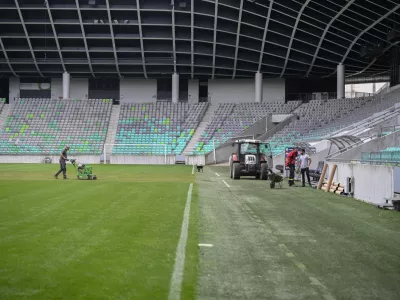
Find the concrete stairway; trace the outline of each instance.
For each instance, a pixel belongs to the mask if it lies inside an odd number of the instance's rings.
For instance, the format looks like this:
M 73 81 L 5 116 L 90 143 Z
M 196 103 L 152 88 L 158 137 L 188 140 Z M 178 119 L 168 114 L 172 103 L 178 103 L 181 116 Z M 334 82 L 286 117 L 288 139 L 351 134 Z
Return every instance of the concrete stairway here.
M 109 125 L 105 142 L 105 144 L 114 144 L 117 131 L 118 124 L 120 112 L 120 105 L 113 105 L 111 113 L 110 121 Z M 106 158 L 108 162 L 110 156 L 112 153 L 112 147 L 107 145 L 106 150 Z
M 185 148 L 183 152 L 184 155 L 188 155 L 193 151 L 194 147 L 201 137 L 201 136 L 208 124 L 212 119 L 215 111 L 218 106 L 218 105 L 213 104 L 215 105 L 210 104 L 208 108 L 195 132 L 191 139 Z
M 11 110 L 11 105 L 9 104 L 5 104 L 0 114 L 0 131 L 2 130 L 4 125 L 6 122 L 8 115 Z

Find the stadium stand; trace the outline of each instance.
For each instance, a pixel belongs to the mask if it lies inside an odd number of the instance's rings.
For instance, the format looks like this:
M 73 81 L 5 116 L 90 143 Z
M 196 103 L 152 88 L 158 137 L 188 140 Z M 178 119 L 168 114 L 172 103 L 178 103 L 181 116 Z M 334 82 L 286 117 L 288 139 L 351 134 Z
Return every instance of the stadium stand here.
M 113 148 L 113 154 L 118 155 L 134 154 L 135 155 L 161 155 L 165 154 L 165 148 L 157 146 L 152 146 L 153 144 L 162 145 L 166 145 L 166 150 L 167 154 L 173 154 L 177 155 L 181 154 L 186 145 L 193 135 L 199 123 L 207 108 L 207 103 L 203 103 L 191 105 L 184 103 L 173 104 L 169 102 L 158 102 L 159 103 L 127 104 L 128 103 L 121 104 L 120 114 L 115 143 L 123 145 Z
M 198 143 L 196 143 L 192 154 L 203 154 L 212 151 L 213 147 L 213 140 L 215 140 L 215 145 L 216 147 L 224 143 L 231 138 L 239 135 L 250 126 L 264 117 L 274 114 L 290 114 L 294 109 L 300 105 L 300 101 L 291 101 L 286 104 L 279 102 L 251 103 L 243 103 L 239 104 L 229 103 L 221 103 L 216 110 L 212 119 L 205 129 Z
M 301 118 L 286 126 L 272 137 L 266 140 L 271 144 L 272 150 L 275 155 L 283 152 L 286 147 L 292 146 L 295 142 L 302 141 L 316 141 L 328 137 L 349 125 L 356 123 L 368 117 L 377 112 L 387 109 L 397 103 L 399 99 L 395 97 L 391 97 L 383 101 L 377 97 L 367 97 L 365 98 L 341 99 L 331 99 L 326 101 L 318 100 L 312 100 L 302 105 L 293 112 Z
M 389 162 L 393 162 L 400 163 L 400 147 L 389 147 L 379 152 L 362 152 L 361 155 L 361 161 L 376 161 Z
M 107 131 L 112 106 L 112 102 L 106 99 L 100 100 L 93 99 L 77 100 L 31 99 L 16 99 L 0 134 L 0 154 L 14 155 L 19 154 L 26 154 L 33 155 L 38 154 L 57 155 L 66 143 L 71 146 L 71 155 L 82 154 L 93 154 L 97 155 L 101 154 L 102 148 Z

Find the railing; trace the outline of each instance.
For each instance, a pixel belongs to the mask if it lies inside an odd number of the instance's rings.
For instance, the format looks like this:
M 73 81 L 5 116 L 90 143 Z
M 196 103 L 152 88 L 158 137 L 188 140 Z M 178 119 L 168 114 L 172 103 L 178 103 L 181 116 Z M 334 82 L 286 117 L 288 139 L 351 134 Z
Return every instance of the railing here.
M 374 116 L 369 117 L 366 119 L 360 122 L 356 123 L 358 125 L 350 125 L 339 130 L 325 137 L 335 136 L 342 132 L 346 131 L 350 131 L 349 134 L 354 135 L 356 135 L 362 133 L 366 128 L 366 126 L 371 127 L 396 116 L 400 113 L 400 107 L 396 109 L 394 105 L 393 107 L 389 108 L 379 115 L 374 117 Z

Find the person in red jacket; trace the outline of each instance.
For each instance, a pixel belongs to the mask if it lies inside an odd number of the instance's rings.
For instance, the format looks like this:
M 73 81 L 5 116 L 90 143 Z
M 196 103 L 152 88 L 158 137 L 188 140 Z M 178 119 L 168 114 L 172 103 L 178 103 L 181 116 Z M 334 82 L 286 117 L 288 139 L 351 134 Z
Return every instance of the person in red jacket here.
M 296 159 L 298 155 L 298 148 L 296 147 L 289 153 L 286 159 L 286 165 L 289 169 L 289 186 L 294 186 L 295 171 Z

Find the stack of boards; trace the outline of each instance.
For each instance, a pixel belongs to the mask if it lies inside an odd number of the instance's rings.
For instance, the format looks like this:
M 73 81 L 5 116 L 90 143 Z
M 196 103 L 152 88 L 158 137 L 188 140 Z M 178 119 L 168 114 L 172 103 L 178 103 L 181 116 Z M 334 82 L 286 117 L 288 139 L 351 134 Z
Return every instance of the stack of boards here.
M 327 188 L 328 182 L 325 181 L 322 188 L 326 191 L 340 195 L 344 193 L 344 185 L 343 185 L 340 183 L 332 182 L 332 183 L 328 189 L 327 191 Z

